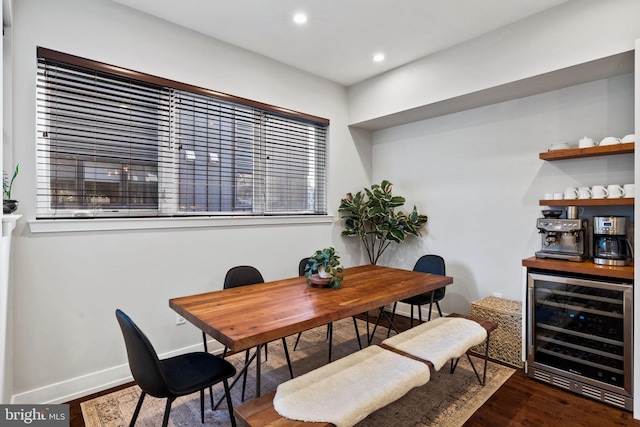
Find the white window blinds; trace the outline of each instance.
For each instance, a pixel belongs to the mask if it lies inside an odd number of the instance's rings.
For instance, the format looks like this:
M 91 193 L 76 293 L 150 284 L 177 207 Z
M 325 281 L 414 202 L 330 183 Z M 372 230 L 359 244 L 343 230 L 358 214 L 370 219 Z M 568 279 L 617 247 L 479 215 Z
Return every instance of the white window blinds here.
M 38 139 L 37 144 L 37 218 L 130 217 L 203 215 L 265 215 L 326 214 L 327 120 L 111 66 L 45 49 L 38 48 L 37 106 Z

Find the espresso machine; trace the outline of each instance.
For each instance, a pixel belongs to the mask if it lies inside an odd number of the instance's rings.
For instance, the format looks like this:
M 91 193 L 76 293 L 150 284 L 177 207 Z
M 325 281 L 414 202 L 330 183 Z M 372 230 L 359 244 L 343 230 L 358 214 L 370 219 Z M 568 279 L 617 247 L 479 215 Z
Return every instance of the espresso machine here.
M 633 249 L 627 237 L 627 217 L 616 216 L 593 217 L 593 241 L 594 245 L 593 258 L 593 263 L 603 265 L 622 266 L 629 265 L 633 257 Z
M 537 219 L 537 227 L 541 236 L 541 250 L 535 253 L 536 258 L 546 258 L 559 259 L 571 261 L 583 261 L 588 257 L 586 239 L 586 232 L 588 228 L 588 220 L 577 218 L 563 219 L 555 217 L 547 217 Z

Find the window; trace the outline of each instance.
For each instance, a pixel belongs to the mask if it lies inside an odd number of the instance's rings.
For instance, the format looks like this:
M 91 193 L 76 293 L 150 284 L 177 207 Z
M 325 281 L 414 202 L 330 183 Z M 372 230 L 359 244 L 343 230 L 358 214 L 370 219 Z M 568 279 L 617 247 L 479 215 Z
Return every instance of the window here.
M 37 219 L 97 217 L 139 217 L 212 215 L 273 215 L 326 214 L 326 157 L 328 120 L 315 117 L 108 65 L 38 47 L 37 110 Z

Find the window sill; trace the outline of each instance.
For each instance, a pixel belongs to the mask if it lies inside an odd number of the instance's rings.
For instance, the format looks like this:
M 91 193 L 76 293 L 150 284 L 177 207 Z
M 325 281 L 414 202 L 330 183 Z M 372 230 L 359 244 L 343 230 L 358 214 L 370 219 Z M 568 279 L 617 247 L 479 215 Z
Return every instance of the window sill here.
M 161 218 L 101 219 L 97 218 L 91 219 L 39 220 L 32 220 L 28 221 L 31 233 L 79 232 L 92 231 L 139 230 L 189 228 L 245 227 L 258 226 L 289 225 L 320 224 L 329 224 L 333 222 L 333 215 L 301 215 L 296 216 L 250 217 L 211 217 Z

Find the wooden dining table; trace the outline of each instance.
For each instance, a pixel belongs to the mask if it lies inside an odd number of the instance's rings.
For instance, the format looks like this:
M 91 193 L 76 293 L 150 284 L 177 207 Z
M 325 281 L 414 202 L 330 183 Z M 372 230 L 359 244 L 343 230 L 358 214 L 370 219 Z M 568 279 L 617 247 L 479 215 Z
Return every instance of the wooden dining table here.
M 181 316 L 234 352 L 248 349 L 307 330 L 385 306 L 394 302 L 443 287 L 454 282 L 451 277 L 375 265 L 365 265 L 344 269 L 344 278 L 339 289 L 321 288 L 308 285 L 304 276 L 285 279 L 170 299 L 169 306 Z M 257 352 L 257 393 L 259 396 L 259 352 Z

